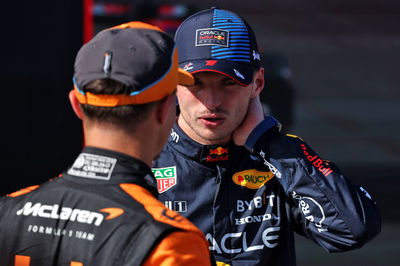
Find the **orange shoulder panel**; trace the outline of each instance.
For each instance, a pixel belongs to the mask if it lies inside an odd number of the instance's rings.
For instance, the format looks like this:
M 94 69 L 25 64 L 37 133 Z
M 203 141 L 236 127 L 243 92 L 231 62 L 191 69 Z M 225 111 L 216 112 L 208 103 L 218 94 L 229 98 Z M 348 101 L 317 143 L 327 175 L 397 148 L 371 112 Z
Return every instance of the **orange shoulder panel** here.
M 191 232 L 173 232 L 162 240 L 153 250 L 144 262 L 143 266 L 173 266 L 180 265 L 203 266 L 211 265 L 210 255 L 207 244 L 205 242 L 200 236 Z
M 175 212 L 169 209 L 152 195 L 149 191 L 142 187 L 134 184 L 120 184 L 120 187 L 129 195 L 138 202 L 142 204 L 148 213 L 156 220 L 185 230 L 194 232 L 204 237 L 203 233 L 193 224 L 188 220 L 182 216 Z
M 15 258 L 14 266 L 28 266 L 30 265 L 30 261 L 32 259 L 28 256 L 20 255 L 16 255 Z
M 35 185 L 31 186 L 24 188 L 12 193 L 6 195 L 9 197 L 17 197 L 28 193 L 40 187 L 38 186 L 40 185 Z

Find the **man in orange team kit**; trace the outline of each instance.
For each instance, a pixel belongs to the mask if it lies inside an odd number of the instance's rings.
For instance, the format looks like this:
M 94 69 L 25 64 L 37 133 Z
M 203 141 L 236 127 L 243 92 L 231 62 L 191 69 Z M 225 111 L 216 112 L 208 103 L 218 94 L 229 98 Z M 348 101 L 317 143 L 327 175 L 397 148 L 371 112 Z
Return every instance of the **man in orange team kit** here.
M 75 265 L 210 265 L 213 261 L 202 233 L 186 219 L 167 208 L 155 198 L 157 191 L 149 181 L 152 177 L 150 166 L 153 159 L 158 155 L 165 143 L 175 119 L 175 91 L 178 84 L 189 85 L 194 83 L 192 75 L 178 68 L 178 56 L 172 39 L 158 28 L 139 22 L 131 22 L 102 31 L 80 49 L 75 60 L 74 89 L 68 94 L 74 111 L 83 122 L 85 137 L 85 146 L 71 167 L 58 177 L 38 186 L 33 186 L 0 198 L 0 265 Z

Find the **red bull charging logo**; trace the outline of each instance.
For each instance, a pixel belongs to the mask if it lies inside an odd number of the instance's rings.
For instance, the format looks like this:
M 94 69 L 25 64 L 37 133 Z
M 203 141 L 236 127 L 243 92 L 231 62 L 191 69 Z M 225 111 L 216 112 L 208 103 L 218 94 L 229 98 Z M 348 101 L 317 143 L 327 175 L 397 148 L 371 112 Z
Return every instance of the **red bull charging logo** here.
M 228 148 L 218 147 L 214 149 L 210 149 L 209 156 L 206 157 L 206 162 L 224 161 L 228 160 Z

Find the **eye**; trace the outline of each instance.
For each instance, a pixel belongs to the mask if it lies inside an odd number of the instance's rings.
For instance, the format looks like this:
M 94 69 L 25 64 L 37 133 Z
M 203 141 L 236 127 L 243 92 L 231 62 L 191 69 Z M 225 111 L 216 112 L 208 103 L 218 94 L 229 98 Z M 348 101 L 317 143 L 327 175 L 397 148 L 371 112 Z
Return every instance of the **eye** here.
M 187 86 L 187 88 L 188 90 L 193 92 L 194 91 L 200 90 L 198 89 L 201 88 L 202 84 L 202 82 L 200 80 L 196 79 L 195 78 L 195 83 L 192 85 Z
M 224 86 L 232 86 L 236 85 L 236 81 L 235 83 L 232 79 L 224 79 L 222 83 Z

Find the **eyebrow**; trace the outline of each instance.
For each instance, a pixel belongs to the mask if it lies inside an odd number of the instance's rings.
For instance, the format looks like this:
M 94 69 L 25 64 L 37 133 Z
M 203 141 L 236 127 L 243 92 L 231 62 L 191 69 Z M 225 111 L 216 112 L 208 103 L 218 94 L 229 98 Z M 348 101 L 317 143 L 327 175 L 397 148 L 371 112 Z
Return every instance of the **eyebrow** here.
M 231 81 L 236 82 L 233 79 L 226 76 L 223 76 L 222 78 L 215 81 L 216 82 L 222 82 Z M 203 81 L 208 79 L 206 77 L 200 78 L 196 75 L 194 75 L 195 82 L 203 82 Z

